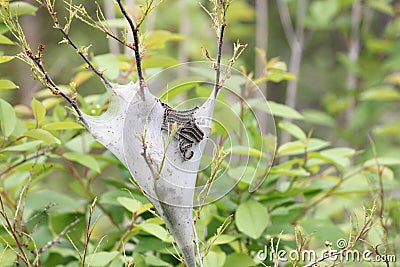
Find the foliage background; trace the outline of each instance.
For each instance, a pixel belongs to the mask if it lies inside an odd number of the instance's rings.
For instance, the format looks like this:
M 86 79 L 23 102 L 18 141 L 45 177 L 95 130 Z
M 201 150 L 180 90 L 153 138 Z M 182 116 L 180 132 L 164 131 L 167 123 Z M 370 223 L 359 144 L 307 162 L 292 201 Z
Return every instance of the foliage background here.
M 399 163 L 400 122 L 398 118 L 400 94 L 400 43 L 400 5 L 398 1 L 365 1 L 345 0 L 253 1 L 235 0 L 228 13 L 228 25 L 224 46 L 225 62 L 231 55 L 233 42 L 238 39 L 249 46 L 236 65 L 257 81 L 269 100 L 287 105 L 273 108 L 277 127 L 278 148 L 271 172 L 259 190 L 250 195 L 246 179 L 241 180 L 235 189 L 222 199 L 204 207 L 197 225 L 206 266 L 250 266 L 275 265 L 272 261 L 257 262 L 257 252 L 272 240 L 285 250 L 326 249 L 325 240 L 334 243 L 341 238 L 355 240 L 354 248 L 374 250 L 374 254 L 399 256 Z M 61 98 L 51 96 L 41 84 L 31 78 L 30 67 L 15 59 L 9 59 L 20 51 L 4 37 L 13 38 L 1 23 L 0 112 L 2 138 L 0 145 L 0 189 L 3 203 L 1 237 L 1 266 L 10 266 L 25 253 L 32 266 L 75 266 L 83 264 L 94 266 L 174 266 L 182 263 L 172 255 L 175 251 L 161 220 L 152 213 L 147 201 L 131 184 L 129 172 L 82 129 Z M 147 75 L 180 62 L 203 60 L 202 46 L 214 56 L 216 43 L 208 18 L 196 1 L 179 1 L 165 0 L 147 19 L 141 31 L 147 49 L 144 61 Z M 57 45 L 62 36 L 51 28 L 52 22 L 45 10 L 27 6 L 20 19 L 32 49 L 40 43 L 46 44 L 45 65 L 52 78 L 67 89 L 74 82 L 80 95 L 78 99 L 84 111 L 94 115 L 102 113 L 107 103 L 103 84 L 87 71 L 74 51 L 65 45 Z M 110 71 L 105 71 L 109 79 L 123 83 L 136 78 L 132 68 L 131 55 L 105 38 L 103 34 L 76 20 L 71 31 L 71 37 L 81 46 L 90 46 L 90 56 L 96 64 Z M 120 27 L 122 18 L 118 10 L 107 2 L 99 1 L 101 7 L 117 17 L 111 24 Z M 60 19 L 67 14 L 62 1 L 55 1 Z M 91 1 L 82 1 L 89 13 L 94 14 L 97 5 Z M 243 117 L 250 131 L 256 131 L 250 117 Z M 396 262 L 380 262 L 373 266 L 396 266 Z M 287 62 L 288 71 L 296 76 L 295 80 L 287 73 L 283 62 Z M 301 262 L 291 261 L 286 266 L 301 266 Z M 209 170 L 205 170 L 198 177 L 209 177 Z M 362 261 L 351 266 L 372 266 Z M 140 9 L 131 9 L 132 14 L 139 17 Z M 232 170 L 225 179 L 236 179 Z M 296 39 L 303 49 L 296 51 Z M 267 147 L 263 153 L 271 153 L 271 147 Z M 85 251 L 88 255 L 86 262 L 82 257 Z M 20 89 L 14 86 L 5 80 L 13 81 Z M 34 261 L 36 255 L 40 255 L 40 261 Z M 90 208 L 96 196 L 98 201 Z M 252 148 L 259 149 L 255 141 Z M 7 217 L 13 226 L 7 225 Z M 11 232 L 19 233 L 14 238 Z

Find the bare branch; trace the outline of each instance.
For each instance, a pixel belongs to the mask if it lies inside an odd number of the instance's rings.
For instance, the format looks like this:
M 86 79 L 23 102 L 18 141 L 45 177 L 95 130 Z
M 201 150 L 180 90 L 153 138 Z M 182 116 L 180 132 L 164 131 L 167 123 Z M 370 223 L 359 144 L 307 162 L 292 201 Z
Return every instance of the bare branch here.
M 86 229 L 85 238 L 84 251 L 83 253 L 81 266 L 84 267 L 89 244 L 90 239 L 92 232 L 93 228 L 91 231 L 90 227 L 93 214 L 95 206 L 96 206 L 97 198 L 94 198 L 94 199 L 91 205 L 90 204 L 89 215 Z
M 277 0 L 277 3 L 279 14 L 285 35 L 290 46 L 292 46 L 293 41 L 296 38 L 291 19 L 289 13 L 288 7 L 285 1 L 283 0 Z M 293 49 L 292 47 L 290 48 Z
M 29 50 L 25 51 L 25 55 L 30 59 L 32 60 L 35 65 L 36 65 L 43 76 L 45 84 L 51 91 L 54 95 L 61 95 L 72 107 L 77 113 L 78 114 L 78 118 L 82 123 L 86 125 L 86 123 L 82 117 L 82 113 L 77 104 L 76 98 L 74 97 L 70 97 L 61 90 L 55 83 L 48 74 L 44 67 L 42 60 L 42 56 L 43 56 L 42 52 L 44 48 L 44 45 L 40 45 L 39 48 L 37 55 L 34 55 L 31 50 Z
M 60 233 L 59 235 L 52 240 L 50 241 L 44 246 L 38 250 L 38 253 L 41 254 L 46 251 L 50 248 L 56 244 L 60 243 L 60 239 L 73 227 L 82 219 L 78 218 L 76 219 L 65 227 Z
M 78 48 L 78 47 L 73 41 L 70 37 L 68 33 L 71 21 L 74 15 L 70 13 L 70 20 L 64 28 L 61 25 L 58 19 L 57 14 L 54 8 L 53 4 L 52 4 L 47 0 L 44 6 L 47 10 L 53 20 L 55 28 L 61 32 L 67 43 L 68 44 L 72 46 L 81 57 L 88 65 L 89 69 L 93 71 L 96 75 L 100 77 L 107 86 L 111 88 L 112 87 L 110 82 L 104 77 L 103 73 L 96 69 L 89 59 L 86 51 Z
M 31 265 L 28 258 L 18 237 L 16 231 L 13 230 L 14 228 L 12 224 L 7 215 L 4 204 L 2 198 L 1 194 L 0 197 L 0 202 L 1 208 L 0 215 L 2 216 L 6 223 L 8 228 L 8 231 L 5 225 L 3 225 L 4 229 L 10 234 L 16 244 L 18 248 L 20 253 L 17 252 L 18 257 L 20 257 L 27 266 L 31 266 Z
M 39 158 L 39 157 L 44 155 L 48 152 L 52 150 L 54 148 L 48 148 L 37 152 L 37 153 L 29 157 L 27 157 L 16 163 L 15 163 L 4 170 L 0 173 L 0 177 L 7 173 L 8 172 L 12 170 L 18 166 L 24 163 L 34 159 Z
M 134 48 L 133 48 L 135 55 L 135 59 L 138 75 L 140 90 L 142 97 L 144 97 L 144 91 L 145 83 L 142 68 L 141 62 L 140 45 L 138 31 L 139 33 L 139 28 L 135 26 L 134 22 L 130 16 L 127 12 L 121 1 L 122 0 L 116 0 L 121 11 L 128 22 L 130 26 L 133 35 L 134 41 Z
M 220 6 L 221 4 L 222 9 L 220 16 L 217 15 L 219 14 L 215 14 L 211 15 L 212 19 L 214 15 L 214 26 L 217 32 L 218 37 L 217 54 L 216 66 L 215 67 L 216 72 L 214 90 L 214 98 L 216 98 L 218 93 L 222 86 L 220 83 L 221 66 L 222 48 L 223 42 L 224 32 L 226 25 L 226 11 L 230 3 L 226 4 L 224 0 L 219 1 Z M 215 9 L 217 13 L 218 11 L 218 3 L 215 3 Z

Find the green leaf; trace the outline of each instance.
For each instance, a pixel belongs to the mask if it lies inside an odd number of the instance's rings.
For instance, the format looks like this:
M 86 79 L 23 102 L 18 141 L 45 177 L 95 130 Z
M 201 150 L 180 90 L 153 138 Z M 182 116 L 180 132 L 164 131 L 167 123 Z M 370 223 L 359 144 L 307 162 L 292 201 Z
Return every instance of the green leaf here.
M 9 8 L 11 16 L 32 15 L 34 15 L 38 8 L 26 2 L 20 1 L 16 1 L 11 3 L 10 2 Z
M 328 114 L 324 112 L 317 110 L 313 109 L 309 109 L 307 110 L 302 110 L 302 114 L 304 117 L 305 121 L 310 122 L 308 123 L 316 124 L 324 126 L 328 126 L 332 127 L 335 126 L 335 120 Z
M 145 254 L 144 256 L 147 263 L 151 266 L 169 266 L 171 265 L 167 262 L 163 261 L 160 257 L 150 254 Z M 137 266 L 144 266 L 142 265 L 138 265 L 137 263 Z M 136 264 L 136 261 L 135 262 Z
M 217 239 L 213 242 L 213 246 L 214 245 L 229 244 L 230 243 L 237 239 L 239 237 L 231 235 L 226 235 L 222 234 L 217 237 Z M 212 239 L 213 239 L 213 237 L 209 238 Z
M 141 202 L 135 199 L 124 197 L 118 197 L 117 200 L 119 203 L 129 211 L 133 213 L 136 213 L 143 205 Z
M 12 41 L 7 37 L 1 34 L 0 35 L 0 44 L 13 45 L 14 45 L 14 42 Z
M 228 11 L 226 15 L 227 17 L 227 21 L 236 21 L 234 22 L 240 21 L 244 21 L 251 22 L 255 20 L 255 10 L 248 2 L 244 1 L 232 1 L 232 2 L 229 7 L 229 13 Z
M 372 0 L 373 1 L 368 1 L 368 5 L 374 9 L 383 13 L 387 15 L 392 16 L 396 13 L 395 12 L 393 8 L 389 3 L 385 3 L 384 1 L 380 1 Z
M 226 260 L 226 255 L 224 252 L 220 252 L 210 251 L 204 258 L 204 267 L 223 267 Z
M 137 225 L 137 229 L 138 228 L 158 238 L 163 241 L 167 242 L 169 239 L 169 235 L 166 229 L 161 226 L 157 224 L 151 223 L 144 223 Z
M 119 253 L 118 251 L 107 252 L 105 251 L 101 251 L 87 256 L 87 261 L 88 259 L 89 266 L 108 266 L 109 263 L 120 254 Z
M 119 74 L 119 63 L 117 58 L 115 55 L 108 53 L 109 54 L 98 55 L 93 58 L 93 62 L 99 67 L 101 71 L 104 71 L 104 75 L 109 79 L 114 80 L 118 78 Z
M 0 56 L 0 64 L 8 62 L 15 58 L 14 56 Z
M 277 166 L 272 168 L 271 167 L 270 173 L 273 174 L 285 175 L 287 176 L 300 177 L 309 176 L 310 174 L 309 172 L 302 168 L 288 169 Z
M 253 259 L 248 255 L 244 253 L 233 253 L 228 255 L 225 262 L 224 267 L 244 267 L 255 266 L 257 263 L 253 261 Z
M 171 57 L 166 55 L 157 54 L 155 55 L 146 57 L 143 63 L 142 67 L 146 69 L 147 68 L 154 68 L 169 67 L 178 64 L 179 62 L 175 59 Z
M 299 127 L 296 125 L 289 122 L 288 122 L 283 121 L 278 124 L 278 127 L 286 131 L 292 135 L 293 136 L 300 140 L 305 140 L 307 137 L 300 127 Z
M 41 125 L 44 120 L 46 113 L 46 109 L 42 103 L 35 98 L 33 98 L 31 103 L 34 116 L 36 120 L 37 125 Z
M 61 142 L 59 139 L 54 136 L 49 132 L 45 130 L 41 129 L 33 129 L 26 131 L 23 135 L 34 139 L 41 140 L 45 143 L 50 144 L 57 143 L 55 144 L 60 144 Z
M 373 131 L 376 135 L 385 136 L 389 136 L 393 135 L 394 136 L 398 136 L 400 132 L 400 123 L 392 123 L 389 125 L 383 125 L 375 127 Z
M 148 266 L 145 261 L 144 256 L 140 253 L 136 253 L 137 249 L 135 249 L 133 255 L 135 262 L 136 266 L 139 266 L 148 267 Z
M 256 239 L 260 237 L 267 226 L 269 220 L 269 216 L 267 212 L 265 207 L 259 203 L 252 200 L 245 202 L 240 204 L 236 211 L 235 216 L 236 220 L 236 224 L 239 230 L 243 233 L 254 239 Z
M 364 166 L 376 166 L 377 164 L 382 165 L 400 165 L 400 158 L 386 157 L 377 157 L 379 158 L 374 158 L 369 160 L 364 163 Z
M 32 149 L 36 149 L 39 144 L 42 144 L 42 141 L 38 141 L 38 140 L 36 141 L 32 141 L 21 144 L 20 145 L 10 146 L 2 150 L 3 151 L 10 151 L 17 152 L 24 151 L 28 151 Z
M 287 155 L 300 154 L 305 152 L 305 150 L 306 144 L 302 142 L 298 141 L 294 141 L 292 142 L 288 142 L 283 144 L 279 147 L 277 151 L 278 155 Z
M 185 38 L 183 35 L 171 33 L 171 32 L 163 30 L 157 30 L 152 32 L 145 38 L 143 43 L 144 45 L 147 50 L 152 49 L 162 48 L 164 47 L 166 42 L 171 41 L 183 40 Z
M 0 82 L 0 90 L 14 89 L 18 89 L 20 87 L 16 85 L 12 82 L 13 81 L 1 79 Z
M 400 92 L 399 92 L 395 89 L 391 87 L 385 86 L 381 86 L 383 87 L 379 87 L 363 92 L 360 96 L 361 100 L 367 101 L 367 100 L 388 101 L 399 101 L 400 99 Z
M 85 166 L 97 172 L 98 173 L 100 173 L 100 167 L 98 163 L 92 156 L 84 154 L 72 152 L 67 152 L 62 155 L 67 159 L 76 162 Z
M 7 102 L 0 98 L 0 123 L 2 134 L 7 137 L 11 135 L 15 128 L 16 124 L 16 115 L 14 110 L 12 106 Z
M 253 100 L 249 100 L 248 103 L 250 106 L 254 108 L 279 117 L 297 119 L 302 120 L 303 116 L 297 111 L 283 104 L 277 103 L 272 101 L 268 101 L 267 103 L 263 100 L 259 99 L 255 99 Z
M 342 168 L 344 168 L 350 165 L 350 162 L 348 158 L 354 155 L 355 155 L 356 151 L 354 149 L 343 147 L 337 147 L 339 148 L 334 148 L 326 150 L 320 152 L 320 154 Z
M 241 165 L 237 167 L 230 167 L 228 171 L 229 176 L 238 181 L 239 181 L 243 182 L 250 185 L 253 179 L 257 173 L 258 169 L 257 171 L 254 167 L 247 165 Z
M 282 145 L 278 148 L 278 155 L 281 156 L 295 155 L 304 154 L 306 151 L 309 152 L 315 151 L 326 147 L 329 146 L 330 143 L 326 141 L 320 139 L 314 138 L 310 138 L 312 139 L 307 140 L 307 142 L 297 141 L 289 142 Z
M 322 28 L 328 26 L 331 22 L 333 18 L 336 14 L 339 8 L 337 0 L 320 0 L 318 1 L 312 1 L 310 9 L 311 15 L 314 19 L 315 25 L 314 26 L 318 28 Z
M 80 129 L 84 128 L 82 125 L 74 122 L 67 121 L 65 122 L 55 122 L 47 124 L 43 126 L 43 129 L 49 130 L 65 130 L 76 129 Z
M 259 150 L 251 147 L 241 146 L 233 146 L 230 151 L 230 153 L 235 154 L 243 155 L 247 155 L 257 157 L 265 157 L 265 155 L 263 155 L 262 151 Z
M 268 101 L 269 106 L 272 112 L 272 115 L 285 118 L 290 118 L 302 120 L 303 118 L 303 116 L 297 111 L 283 104 L 280 104 L 272 101 Z

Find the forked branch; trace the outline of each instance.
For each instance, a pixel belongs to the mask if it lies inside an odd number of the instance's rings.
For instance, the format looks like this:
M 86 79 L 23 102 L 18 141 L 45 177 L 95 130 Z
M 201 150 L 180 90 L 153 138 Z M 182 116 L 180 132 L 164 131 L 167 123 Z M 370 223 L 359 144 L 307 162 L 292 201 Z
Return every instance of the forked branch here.
M 216 59 L 212 58 L 207 50 L 204 51 L 205 56 L 211 61 L 213 62 L 213 65 L 216 72 L 215 77 L 215 82 L 213 92 L 213 98 L 215 99 L 219 91 L 222 87 L 226 79 L 230 76 L 230 72 L 233 66 L 237 59 L 245 49 L 247 45 L 243 45 L 238 42 L 234 44 L 234 53 L 226 68 L 223 73 L 224 77 L 221 77 L 221 67 L 222 49 L 223 43 L 224 33 L 226 26 L 226 12 L 232 1 L 233 0 L 210 0 L 213 6 L 212 12 L 210 11 L 202 5 L 201 6 L 207 13 L 210 17 L 212 21 L 212 27 L 215 31 L 218 39 L 217 46 L 217 55 Z
M 72 46 L 81 57 L 87 64 L 89 69 L 93 71 L 97 76 L 99 76 L 108 87 L 112 87 L 110 82 L 106 79 L 102 72 L 100 71 L 96 68 L 94 66 L 90 61 L 88 57 L 88 51 L 85 49 L 80 49 L 73 41 L 70 37 L 68 33 L 74 14 L 71 10 L 70 12 L 70 16 L 69 21 L 65 27 L 62 27 L 58 19 L 57 14 L 54 8 L 54 4 L 53 4 L 48 0 L 44 1 L 46 2 L 39 2 L 41 3 L 43 7 L 45 7 L 53 20 L 54 24 L 54 27 L 61 32 L 63 36 L 66 43 Z

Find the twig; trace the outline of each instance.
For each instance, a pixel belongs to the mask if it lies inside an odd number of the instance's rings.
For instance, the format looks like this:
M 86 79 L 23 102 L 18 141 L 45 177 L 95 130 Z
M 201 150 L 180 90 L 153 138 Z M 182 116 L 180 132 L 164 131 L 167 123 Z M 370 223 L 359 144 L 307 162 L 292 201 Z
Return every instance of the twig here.
M 44 246 L 38 250 L 38 253 L 41 254 L 46 251 L 54 245 L 61 242 L 60 241 L 61 237 L 63 237 L 68 231 L 70 229 L 76 225 L 76 224 L 82 219 L 78 218 L 76 219 L 65 227 L 54 239 L 50 241 Z
M 193 240 L 195 244 L 196 248 L 196 252 L 198 256 L 199 262 L 200 267 L 204 267 L 203 262 L 202 256 L 200 250 L 200 246 L 198 237 L 195 225 L 195 222 L 193 221 L 191 222 L 192 226 L 194 235 L 194 240 Z
M 219 35 L 218 40 L 218 45 L 217 60 L 215 68 L 216 72 L 214 90 L 214 99 L 216 98 L 218 93 L 222 86 L 220 83 L 221 64 L 222 50 L 223 40 L 224 32 L 226 25 L 224 21 L 221 26 Z M 222 3 L 224 10 L 224 19 L 225 17 L 225 12 L 224 1 L 222 1 Z
M 217 173 L 220 168 L 221 165 L 228 154 L 229 153 L 224 153 L 223 149 L 219 150 L 215 160 L 214 159 L 213 165 L 210 176 L 210 178 L 208 179 L 206 187 L 199 193 L 201 194 L 205 189 L 205 193 L 203 197 L 202 197 L 199 205 L 199 209 L 197 210 L 196 215 L 194 220 L 197 221 L 200 217 L 201 210 L 202 210 L 205 205 L 208 196 L 210 192 L 211 188 L 213 182 L 216 177 Z
M 84 249 L 81 266 L 84 267 L 87 254 L 88 247 L 90 239 L 93 229 L 91 231 L 90 227 L 91 221 L 96 203 L 97 202 L 97 198 L 95 198 L 92 203 L 90 207 L 88 221 L 86 229 L 85 238 L 85 242 Z
M 54 7 L 51 3 L 47 2 L 45 6 L 53 20 L 56 29 L 60 31 L 63 35 L 67 42 L 67 44 L 71 45 L 81 57 L 88 65 L 88 66 L 94 73 L 100 77 L 107 86 L 111 88 L 112 87 L 110 82 L 104 77 L 103 73 L 96 69 L 93 65 L 88 58 L 88 56 L 80 49 L 78 47 L 73 41 L 70 37 L 66 30 L 62 27 L 61 26 L 59 20 L 58 21 L 56 10 L 55 12 Z M 66 28 L 68 29 L 69 25 L 68 24 Z
M 112 1 L 104 1 L 104 12 L 105 18 L 106 20 L 115 19 L 115 15 L 114 6 Z M 111 38 L 108 41 L 108 43 L 109 49 L 112 54 L 118 54 L 120 53 L 119 46 L 115 39 Z M 115 31 L 115 29 L 111 27 L 111 31 Z
M 152 160 L 151 155 L 148 151 L 148 146 L 146 138 L 147 132 L 147 122 L 143 133 L 139 138 L 139 139 L 142 144 L 142 151 L 141 155 L 142 155 L 151 173 L 153 178 L 157 180 L 158 179 L 160 178 L 160 173 L 157 171 L 155 171 L 152 165 Z M 164 154 L 166 153 L 165 151 Z
M 323 195 L 318 199 L 313 202 L 304 208 L 292 221 L 292 222 L 296 222 L 299 218 L 309 210 L 314 207 L 316 206 L 336 192 L 344 182 L 361 172 L 361 171 L 365 169 L 362 168 L 360 169 L 358 169 L 342 178 Z
M 82 113 L 78 106 L 77 107 L 77 102 L 75 98 L 71 98 L 64 93 L 55 83 L 48 74 L 44 67 L 42 59 L 42 52 L 44 48 L 44 44 L 39 46 L 38 54 L 34 55 L 31 50 L 29 50 L 25 51 L 25 55 L 32 60 L 42 73 L 47 84 L 47 86 L 51 91 L 53 94 L 57 95 L 61 95 L 72 107 L 77 113 L 78 114 L 78 118 L 85 126 L 86 124 L 82 116 Z
M 9 229 L 9 231 L 5 230 L 8 232 L 9 232 L 14 240 L 21 254 L 17 253 L 18 257 L 20 257 L 27 266 L 31 266 L 31 265 L 21 243 L 16 233 L 17 232 L 13 230 L 14 228 L 9 219 L 6 213 L 3 201 L 1 195 L 0 196 L 0 201 L 1 209 L 0 214 L 4 219 Z
M 121 11 L 128 22 L 130 26 L 133 35 L 134 41 L 134 48 L 133 48 L 135 56 L 135 60 L 138 74 L 138 78 L 139 82 L 141 96 L 144 97 L 144 91 L 145 83 L 141 64 L 140 45 L 138 31 L 139 33 L 139 28 L 135 26 L 134 22 L 133 21 L 127 12 L 122 3 L 121 0 L 116 0 Z
M 78 6 L 70 4 L 67 5 L 69 5 L 71 9 L 75 10 L 75 16 L 80 20 L 90 26 L 104 33 L 109 37 L 115 40 L 124 46 L 129 48 L 133 50 L 134 48 L 133 44 L 127 42 L 127 41 L 120 39 L 106 23 L 107 19 L 103 14 L 99 5 L 97 4 L 98 8 L 97 13 L 97 17 L 98 21 L 95 21 L 87 12 L 83 6 Z
M 372 145 L 372 152 L 374 157 L 377 170 L 378 180 L 379 185 L 378 192 L 379 201 L 378 206 L 378 211 L 379 221 L 382 228 L 384 237 L 383 238 L 383 242 L 387 253 L 389 250 L 389 246 L 387 238 L 388 238 L 388 229 L 387 225 L 384 220 L 385 200 L 385 192 L 383 182 L 383 176 L 384 166 L 381 164 L 379 162 L 375 144 L 372 138 L 372 137 L 369 136 L 370 142 Z M 387 258 L 385 260 L 386 265 L 389 267 L 389 262 Z M 376 251 L 378 252 L 377 248 Z
M 0 173 L 0 177 L 2 176 L 8 172 L 12 170 L 20 165 L 33 159 L 39 158 L 39 157 L 44 155 L 48 152 L 49 152 L 54 148 L 49 148 L 39 151 L 35 154 L 29 157 L 27 157 L 16 163 L 10 166 L 4 170 Z

